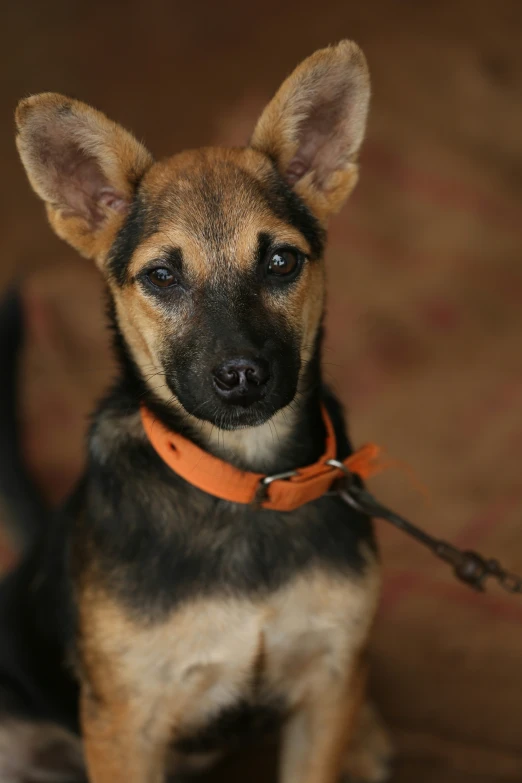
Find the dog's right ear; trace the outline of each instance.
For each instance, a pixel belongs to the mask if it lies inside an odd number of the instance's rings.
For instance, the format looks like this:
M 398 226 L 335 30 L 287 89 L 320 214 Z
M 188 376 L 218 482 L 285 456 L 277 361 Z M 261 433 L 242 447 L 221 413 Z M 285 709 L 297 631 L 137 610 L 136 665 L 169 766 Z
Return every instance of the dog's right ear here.
M 106 256 L 131 204 L 136 186 L 153 161 L 150 154 L 130 133 L 90 106 L 55 93 L 42 93 L 21 101 L 16 109 L 17 145 L 24 166 L 33 189 L 44 200 L 50 222 L 57 234 L 85 256 L 94 259 L 101 265 Z
M 325 226 L 331 215 L 337 212 L 356 184 L 358 172 L 357 160 L 360 146 L 364 136 L 370 97 L 370 82 L 368 69 L 363 52 L 353 41 L 344 40 L 336 45 L 317 51 L 301 63 L 286 80 L 261 115 L 251 140 L 251 146 L 267 155 L 276 165 L 281 175 Z

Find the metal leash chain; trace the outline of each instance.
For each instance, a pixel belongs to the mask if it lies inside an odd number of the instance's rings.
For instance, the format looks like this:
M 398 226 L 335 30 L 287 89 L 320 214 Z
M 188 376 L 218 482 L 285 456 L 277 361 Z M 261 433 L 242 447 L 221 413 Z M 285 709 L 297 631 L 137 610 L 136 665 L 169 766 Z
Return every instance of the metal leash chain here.
M 522 593 L 522 578 L 506 571 L 496 559 L 486 559 L 477 552 L 463 550 L 443 540 L 433 537 L 418 527 L 381 504 L 366 490 L 353 483 L 353 474 L 347 474 L 346 478 L 336 492 L 344 502 L 356 510 L 370 517 L 377 517 L 387 521 L 415 539 L 430 550 L 433 554 L 452 566 L 455 576 L 473 589 L 481 592 L 485 590 L 486 580 L 490 578 L 496 579 L 503 589 L 510 593 Z

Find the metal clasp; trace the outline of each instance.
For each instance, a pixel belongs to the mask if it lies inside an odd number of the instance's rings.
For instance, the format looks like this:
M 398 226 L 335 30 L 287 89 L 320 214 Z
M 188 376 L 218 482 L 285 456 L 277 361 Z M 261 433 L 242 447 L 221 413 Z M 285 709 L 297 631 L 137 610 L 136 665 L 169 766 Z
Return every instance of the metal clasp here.
M 353 476 L 344 463 L 336 459 L 330 459 L 325 462 L 326 466 L 327 465 L 341 470 L 347 477 Z
M 254 503 L 259 506 L 267 499 L 269 486 L 276 480 L 287 480 L 298 475 L 297 471 L 291 470 L 267 476 L 260 480 Z
M 267 499 L 269 486 L 275 481 L 280 480 L 287 480 L 300 474 L 295 469 L 283 472 L 267 476 L 260 480 L 254 503 L 259 506 Z M 353 475 L 341 461 L 334 459 L 325 460 L 325 465 L 342 471 L 349 482 L 346 488 L 351 486 Z M 332 491 L 325 494 L 334 494 Z
M 298 475 L 297 471 L 292 470 L 284 472 L 278 474 L 274 474 L 266 477 L 261 480 L 260 483 L 265 486 L 269 486 L 273 481 L 278 480 L 288 479 Z
M 350 494 L 354 479 L 354 474 L 348 469 L 344 463 L 336 459 L 329 459 L 324 463 L 329 466 L 341 470 L 345 474 L 343 478 L 338 480 L 343 483 L 340 487 L 337 481 L 330 490 L 325 494 L 330 495 L 341 495 L 346 503 L 353 506 L 356 510 L 360 510 L 353 500 Z

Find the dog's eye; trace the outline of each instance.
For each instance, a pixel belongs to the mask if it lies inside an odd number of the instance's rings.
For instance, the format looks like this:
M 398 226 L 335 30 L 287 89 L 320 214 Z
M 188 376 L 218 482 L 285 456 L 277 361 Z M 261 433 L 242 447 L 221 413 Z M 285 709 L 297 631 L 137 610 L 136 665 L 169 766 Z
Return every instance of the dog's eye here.
M 298 271 L 300 264 L 300 257 L 294 250 L 281 250 L 273 253 L 269 260 L 267 270 L 270 276 L 285 277 L 293 275 Z
M 155 286 L 159 288 L 165 288 L 170 287 L 176 284 L 176 279 L 170 270 L 165 267 L 158 267 L 148 271 L 146 275 L 149 281 Z

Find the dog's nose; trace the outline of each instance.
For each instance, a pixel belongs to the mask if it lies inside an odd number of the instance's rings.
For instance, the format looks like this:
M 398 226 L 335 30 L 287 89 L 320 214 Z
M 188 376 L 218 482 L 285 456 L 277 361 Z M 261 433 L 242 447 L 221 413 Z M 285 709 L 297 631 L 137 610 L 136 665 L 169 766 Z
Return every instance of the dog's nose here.
M 249 405 L 262 397 L 265 391 L 266 384 L 270 376 L 268 363 L 264 360 L 259 358 L 253 359 L 237 358 L 225 362 L 213 370 L 214 386 L 220 397 L 234 404 Z

